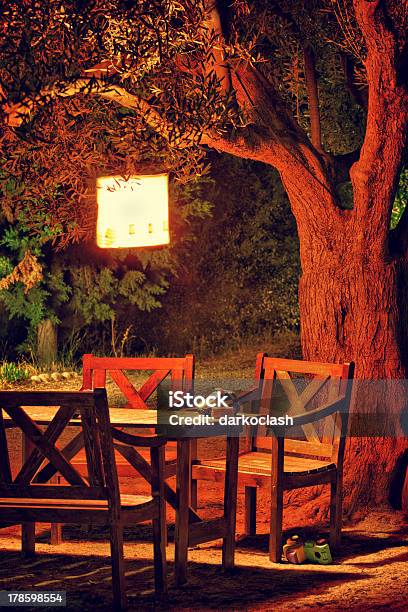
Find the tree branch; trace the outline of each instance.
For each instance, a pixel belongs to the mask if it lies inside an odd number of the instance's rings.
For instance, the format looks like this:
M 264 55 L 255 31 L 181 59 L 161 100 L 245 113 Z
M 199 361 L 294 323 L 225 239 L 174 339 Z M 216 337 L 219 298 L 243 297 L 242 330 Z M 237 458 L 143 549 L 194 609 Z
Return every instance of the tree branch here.
M 241 104 L 249 107 L 254 120 L 253 125 L 225 135 L 214 130 L 199 135 L 196 144 L 204 145 L 222 152 L 270 164 L 277 168 L 283 176 L 287 175 L 287 184 L 293 184 L 293 190 L 305 183 L 315 185 L 317 194 L 314 204 L 314 211 L 310 210 L 310 214 L 316 225 L 318 218 L 323 225 L 330 211 L 327 205 L 330 201 L 333 209 L 336 205 L 336 197 L 322 159 L 312 146 L 304 132 L 288 112 L 272 87 L 260 73 L 250 65 L 242 63 L 233 70 L 233 85 Z M 78 94 L 95 95 L 136 111 L 156 131 L 175 146 L 180 148 L 192 145 L 191 140 L 175 133 L 176 126 L 170 125 L 146 101 L 117 85 L 110 85 L 103 81 L 94 78 L 81 79 L 69 84 L 56 84 L 52 87 L 43 90 L 36 100 L 23 102 L 9 106 L 6 110 L 9 125 L 18 126 L 41 104 L 54 97 L 71 97 Z M 289 178 L 296 176 L 296 183 Z M 320 209 L 321 215 L 315 213 Z
M 37 107 L 57 97 L 67 98 L 80 94 L 91 95 L 95 95 L 108 100 L 114 101 L 122 106 L 136 111 L 143 116 L 147 123 L 168 139 L 172 128 L 162 118 L 159 113 L 152 108 L 147 102 L 138 96 L 129 93 L 122 87 L 118 85 L 108 84 L 106 82 L 93 78 L 82 78 L 70 83 L 56 83 L 52 87 L 43 89 L 35 99 L 26 99 L 20 102 L 11 105 L 7 104 L 3 105 L 3 110 L 6 115 L 8 125 L 12 127 L 19 127 L 25 119 L 30 117 L 31 113 L 35 112 Z
M 191 146 L 191 140 L 184 138 L 180 135 L 175 134 L 176 126 L 165 121 L 158 112 L 146 101 L 138 96 L 130 93 L 118 85 L 110 85 L 103 81 L 93 78 L 81 78 L 72 83 L 57 83 L 53 87 L 42 90 L 35 100 L 24 100 L 15 104 L 2 106 L 7 118 L 7 124 L 12 127 L 19 127 L 40 106 L 53 98 L 60 97 L 68 98 L 79 94 L 94 95 L 114 102 L 126 108 L 134 110 L 143 117 L 144 121 L 159 134 L 174 145 L 180 148 Z M 204 145 L 242 157 L 244 137 L 236 135 L 232 140 L 215 132 L 204 133 L 197 139 L 197 144 Z M 248 146 L 244 150 L 248 152 Z
M 276 167 L 296 194 L 295 199 L 302 205 L 302 183 L 315 188 L 316 197 L 312 199 L 313 209 L 306 211 L 315 221 L 325 225 L 328 213 L 336 208 L 337 200 L 324 159 L 312 144 L 269 81 L 247 61 L 239 61 L 227 68 L 222 56 L 215 53 L 208 68 L 216 72 L 221 83 L 225 83 L 228 70 L 229 85 L 233 90 L 238 104 L 247 114 L 252 122 L 249 127 L 233 131 L 229 135 L 213 130 L 197 136 L 196 144 L 203 144 L 221 151 L 266 163 Z M 93 78 L 82 78 L 72 83 L 58 83 L 48 89 L 44 89 L 34 101 L 25 101 L 5 108 L 9 124 L 17 126 L 40 104 L 54 97 L 67 97 L 79 94 L 95 95 L 136 111 L 155 130 L 170 142 L 172 146 L 184 147 L 192 144 L 192 140 L 177 132 L 177 126 L 170 124 L 146 101 L 128 92 L 121 86 L 107 83 L 105 79 L 97 78 L 105 75 L 110 76 L 115 67 L 106 60 L 86 72 Z M 215 1 L 209 0 L 210 18 L 212 25 L 207 34 L 213 39 L 215 29 L 219 40 L 222 34 L 221 23 Z M 220 50 L 225 44 L 220 40 Z
M 365 64 L 369 91 L 366 132 L 359 160 L 353 166 L 350 173 L 356 198 L 356 211 L 357 219 L 364 222 L 367 230 L 362 239 L 361 249 L 367 249 L 367 241 L 372 241 L 371 254 L 384 256 L 388 247 L 388 235 L 392 206 L 396 191 L 405 146 L 408 123 L 408 97 L 406 88 L 398 82 L 398 45 L 394 34 L 388 26 L 387 18 L 379 1 L 353 0 L 357 20 L 365 41 L 367 52 Z
M 318 163 L 322 162 L 319 155 L 320 151 L 314 150 L 307 135 L 299 125 L 277 92 L 266 78 L 248 62 L 240 61 L 231 64 L 231 85 L 235 93 L 238 105 L 248 115 L 255 125 L 262 126 L 269 131 L 269 141 L 274 140 L 276 145 L 281 144 L 289 149 L 292 147 L 296 155 L 305 163 L 305 158 L 315 154 Z M 214 21 L 218 25 L 216 30 L 221 38 L 222 34 L 221 21 L 217 0 L 208 0 L 207 4 Z M 277 2 L 273 1 L 275 13 L 287 21 L 293 32 L 299 34 L 298 28 L 291 16 L 284 12 Z M 318 104 L 317 88 L 316 84 L 316 96 Z M 307 149 L 308 155 L 304 156 Z
M 208 28 L 208 35 L 209 39 L 213 39 L 212 53 L 206 66 L 206 73 L 209 74 L 214 71 L 218 78 L 222 89 L 226 93 L 230 92 L 231 86 L 230 71 L 225 57 L 223 48 L 225 44 L 224 36 L 220 14 L 217 4 L 217 0 L 207 0 L 206 4 L 207 12 L 207 18 L 204 26 Z
M 310 46 L 305 46 L 303 52 L 308 102 L 310 116 L 311 138 L 312 143 L 317 150 L 322 153 L 323 151 L 321 135 L 321 128 L 318 87 L 314 52 Z

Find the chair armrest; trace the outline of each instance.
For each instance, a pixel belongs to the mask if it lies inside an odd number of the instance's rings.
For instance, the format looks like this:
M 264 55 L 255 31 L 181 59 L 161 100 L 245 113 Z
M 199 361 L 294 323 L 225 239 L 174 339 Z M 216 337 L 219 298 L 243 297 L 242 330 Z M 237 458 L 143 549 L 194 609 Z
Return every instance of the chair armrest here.
M 293 416 L 293 424 L 289 425 L 289 427 L 299 426 L 311 423 L 317 421 L 326 417 L 335 412 L 339 411 L 345 404 L 346 397 L 347 396 L 343 395 L 333 402 L 329 402 L 320 407 L 302 414 Z
M 166 444 L 167 440 L 166 438 L 157 436 L 142 436 L 130 434 L 122 431 L 116 428 L 112 427 L 112 435 L 113 439 L 132 446 L 146 447 L 153 448 L 162 446 Z
M 255 399 L 259 397 L 259 395 L 258 394 L 255 398 L 251 398 L 251 395 L 256 393 L 259 394 L 259 386 L 255 386 L 245 391 L 238 395 L 235 399 L 235 403 L 245 403 L 246 401 L 250 401 L 251 399 Z

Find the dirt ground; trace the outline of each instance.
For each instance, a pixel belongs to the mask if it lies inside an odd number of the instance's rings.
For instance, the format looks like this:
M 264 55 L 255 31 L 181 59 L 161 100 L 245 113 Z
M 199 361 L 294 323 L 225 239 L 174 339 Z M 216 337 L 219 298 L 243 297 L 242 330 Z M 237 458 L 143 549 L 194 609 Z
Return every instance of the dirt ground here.
M 304 610 L 408 610 L 408 516 L 381 508 L 345 525 L 342 548 L 330 566 L 273 564 L 268 560 L 268 495 L 260 495 L 258 501 L 258 536 L 243 538 L 243 491 L 239 490 L 238 511 L 236 568 L 227 574 L 221 571 L 221 541 L 201 545 L 189 551 L 189 580 L 181 589 L 174 586 L 173 568 L 174 550 L 172 539 L 174 528 L 174 514 L 169 511 L 170 534 L 168 550 L 169 572 L 169 596 L 167 605 L 158 605 L 154 602 L 151 532 L 150 525 L 140 525 L 125 532 L 126 575 L 130 610 L 242 610 L 249 611 Z M 83 526 L 64 526 L 64 543 L 57 547 L 49 545 L 49 525 L 39 525 L 37 536 L 37 555 L 35 559 L 22 559 L 19 553 L 20 541 L 18 526 L 0 530 L 0 589 L 67 590 L 67 610 L 112 610 L 108 534 L 104 530 L 90 530 Z M 316 497 L 316 518 L 313 525 L 307 520 L 300 520 L 302 510 L 287 501 L 284 516 L 285 535 L 297 534 L 310 537 L 328 534 L 324 513 L 319 512 L 319 501 Z M 222 376 L 251 377 L 255 356 L 247 353 L 231 357 L 227 374 L 224 360 L 213 359 L 202 363 L 198 373 L 201 377 L 216 376 L 222 370 Z M 201 483 L 199 490 L 199 511 L 205 518 L 216 516 L 222 512 L 222 490 L 218 484 Z M 122 485 L 126 492 L 143 492 L 147 487 L 141 479 L 123 478 Z M 57 386 L 66 389 L 78 389 L 81 379 L 73 379 Z M 19 439 L 13 439 L 17 462 L 20 451 Z M 34 388 L 58 388 L 54 381 Z
M 167 605 L 155 605 L 153 594 L 153 576 L 151 534 L 149 525 L 139 525 L 125 533 L 126 574 L 130 610 L 243 610 L 247 611 L 304 610 L 408 610 L 408 524 L 401 515 L 376 512 L 361 522 L 345 528 L 341 552 L 330 566 L 275 564 L 270 563 L 267 554 L 266 516 L 259 525 L 260 535 L 249 538 L 239 537 L 236 558 L 236 568 L 228 573 L 222 573 L 220 541 L 202 545 L 189 551 L 189 575 L 187 584 L 180 588 L 174 586 L 173 569 L 174 549 L 171 536 L 168 548 L 169 574 L 169 596 Z M 38 534 L 37 557 L 33 560 L 23 560 L 19 553 L 20 540 L 16 529 L 2 530 L 0 540 L 0 589 L 66 590 L 68 610 L 111 610 L 111 578 L 109 562 L 109 547 L 107 533 L 102 531 L 87 532 L 86 528 L 65 526 L 63 545 L 56 547 L 50 546 L 48 529 Z M 221 510 L 214 501 L 206 502 L 207 512 L 214 515 Z M 315 535 L 326 532 L 323 526 L 321 530 L 306 532 Z M 242 533 L 242 522 L 238 521 L 238 533 Z M 302 528 L 297 528 L 296 533 L 305 533 Z

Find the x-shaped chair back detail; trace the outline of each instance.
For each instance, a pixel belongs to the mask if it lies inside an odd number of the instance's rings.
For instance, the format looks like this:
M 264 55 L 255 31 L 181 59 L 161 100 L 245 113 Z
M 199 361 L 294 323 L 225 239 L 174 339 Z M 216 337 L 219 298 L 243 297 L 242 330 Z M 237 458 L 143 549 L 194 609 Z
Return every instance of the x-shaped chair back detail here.
M 296 434 L 290 435 L 290 430 L 285 434 L 284 451 L 293 454 L 320 457 L 337 462 L 344 438 L 347 432 L 348 416 L 352 382 L 355 364 L 331 364 L 293 360 L 269 357 L 264 353 L 259 353 L 257 360 L 256 378 L 259 391 L 259 413 L 278 415 L 284 410 L 287 415 L 292 417 L 297 427 Z M 251 431 L 252 450 L 271 448 L 272 439 L 266 427 L 260 426 Z
M 108 501 L 113 512 L 119 512 L 120 505 L 119 488 L 113 449 L 113 444 L 105 389 L 97 389 L 93 392 L 0 392 L 0 498 L 43 498 L 48 495 L 67 499 L 100 500 Z M 71 462 L 69 456 L 58 448 L 57 444 L 73 418 L 80 421 L 85 450 L 88 478 L 83 477 Z M 32 450 L 17 473 L 13 477 L 11 454 L 8 444 L 3 412 L 9 416 L 13 423 L 31 443 Z M 27 407 L 51 407 L 57 408 L 54 416 L 44 432 L 27 413 Z M 68 483 L 63 486 L 45 484 L 56 472 Z
M 96 357 L 91 354 L 84 354 L 83 359 L 83 390 L 90 390 L 97 387 L 105 387 L 108 373 L 127 400 L 126 408 L 148 409 L 147 401 L 165 379 L 170 378 L 170 386 L 173 391 L 191 392 L 193 388 L 194 368 L 194 356 L 189 354 L 182 358 L 149 358 L 139 357 L 133 358 Z M 126 371 L 152 372 L 148 378 L 136 389 L 126 374 Z

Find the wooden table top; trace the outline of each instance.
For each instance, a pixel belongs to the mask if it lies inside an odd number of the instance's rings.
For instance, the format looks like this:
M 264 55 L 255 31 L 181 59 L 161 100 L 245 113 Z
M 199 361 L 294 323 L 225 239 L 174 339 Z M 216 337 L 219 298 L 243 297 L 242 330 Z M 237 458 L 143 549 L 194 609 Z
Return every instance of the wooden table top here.
M 140 409 L 110 408 L 109 411 L 111 424 L 122 427 L 133 427 L 137 428 L 150 427 L 157 425 L 157 410 Z M 48 425 L 60 407 L 37 407 L 25 407 L 24 410 L 29 417 L 39 425 Z M 3 410 L 3 418 L 6 426 L 10 426 L 12 422 L 11 417 Z M 80 419 L 72 419 L 69 425 L 80 425 Z
M 158 411 L 153 409 L 117 408 L 110 408 L 109 411 L 111 425 L 122 428 L 153 428 L 160 425 L 158 421 Z M 168 440 L 173 440 L 199 438 L 224 437 L 228 433 L 226 428 L 201 425 L 197 426 L 166 426 L 162 421 L 161 425 L 166 429 L 162 432 Z M 24 411 L 36 424 L 46 426 L 50 424 L 59 408 L 58 406 L 25 406 Z M 3 410 L 3 419 L 6 428 L 13 428 L 14 424 L 12 418 Z M 68 425 L 72 426 L 80 426 L 82 421 L 78 418 L 73 418 Z M 241 426 L 235 428 L 235 435 L 242 430 Z M 183 413 L 189 416 L 195 416 L 191 411 Z M 217 425 L 217 417 L 216 419 L 214 425 Z

